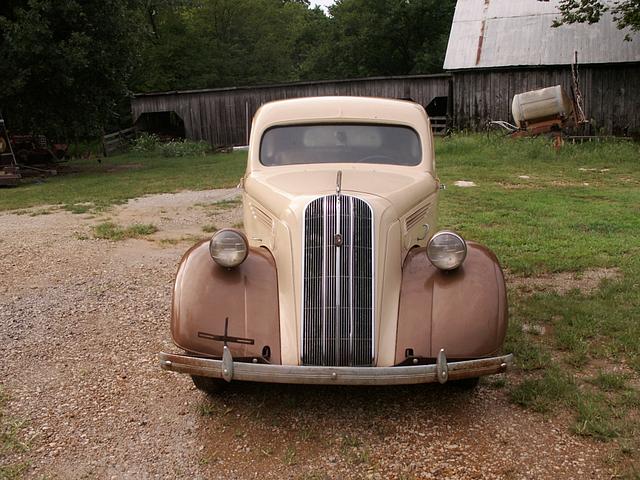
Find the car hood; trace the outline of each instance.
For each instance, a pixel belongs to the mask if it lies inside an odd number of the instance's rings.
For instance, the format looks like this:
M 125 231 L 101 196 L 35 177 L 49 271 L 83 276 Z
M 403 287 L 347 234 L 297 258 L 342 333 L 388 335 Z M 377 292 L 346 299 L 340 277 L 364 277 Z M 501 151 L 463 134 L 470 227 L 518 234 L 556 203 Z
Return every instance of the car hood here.
M 397 215 L 401 215 L 414 206 L 418 198 L 425 198 L 436 190 L 436 182 L 430 173 L 411 168 L 404 171 L 398 167 L 390 168 L 370 168 L 333 168 L 289 170 L 283 171 L 276 169 L 251 173 L 245 180 L 245 190 L 277 216 L 281 218 L 294 200 L 311 199 L 337 192 L 338 172 L 341 172 L 341 193 L 367 197 L 371 196 L 380 197 L 390 203 Z

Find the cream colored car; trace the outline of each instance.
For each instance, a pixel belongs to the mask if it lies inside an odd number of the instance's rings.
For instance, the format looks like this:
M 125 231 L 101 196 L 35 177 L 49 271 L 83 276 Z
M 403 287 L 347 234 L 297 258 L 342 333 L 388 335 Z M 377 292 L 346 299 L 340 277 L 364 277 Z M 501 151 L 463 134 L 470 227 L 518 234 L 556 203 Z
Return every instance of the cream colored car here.
M 506 371 L 513 356 L 500 354 L 507 325 L 507 307 L 503 274 L 495 255 L 484 246 L 466 241 L 454 232 L 436 229 L 439 182 L 435 169 L 433 139 L 425 109 L 413 102 L 361 97 L 317 97 L 272 102 L 261 107 L 254 118 L 246 173 L 242 180 L 245 233 L 227 228 L 189 250 L 181 262 L 174 289 L 171 330 L 174 341 L 184 354 L 160 353 L 160 364 L 163 369 L 190 374 L 199 388 L 210 391 L 225 381 L 331 384 L 406 384 L 465 379 Z

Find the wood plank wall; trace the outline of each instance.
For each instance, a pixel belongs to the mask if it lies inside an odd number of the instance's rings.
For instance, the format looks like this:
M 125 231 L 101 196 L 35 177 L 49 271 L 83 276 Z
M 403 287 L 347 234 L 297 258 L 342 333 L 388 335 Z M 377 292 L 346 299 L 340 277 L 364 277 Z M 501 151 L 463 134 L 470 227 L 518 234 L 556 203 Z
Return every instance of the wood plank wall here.
M 260 87 L 195 92 L 167 93 L 140 95 L 132 98 L 132 111 L 134 122 L 144 113 L 174 111 L 183 119 L 185 126 L 185 136 L 190 139 L 206 141 L 214 146 L 246 145 L 247 141 L 247 111 L 249 129 L 254 114 L 261 105 L 270 101 L 289 98 L 336 95 L 381 97 L 388 98 L 410 98 L 425 106 L 436 96 L 449 96 L 451 76 L 445 74 L 420 76 L 380 78 L 329 82 L 305 83 Z
M 453 76 L 453 109 L 454 125 L 459 129 L 482 130 L 490 120 L 505 120 L 513 123 L 511 111 L 511 102 L 515 94 L 558 84 L 563 85 L 567 93 L 571 95 L 571 68 L 546 68 L 544 69 L 521 69 L 455 72 Z M 581 66 L 579 70 L 580 85 L 584 100 L 584 109 L 586 117 L 592 121 L 592 132 L 598 134 L 640 134 L 640 65 L 595 67 Z

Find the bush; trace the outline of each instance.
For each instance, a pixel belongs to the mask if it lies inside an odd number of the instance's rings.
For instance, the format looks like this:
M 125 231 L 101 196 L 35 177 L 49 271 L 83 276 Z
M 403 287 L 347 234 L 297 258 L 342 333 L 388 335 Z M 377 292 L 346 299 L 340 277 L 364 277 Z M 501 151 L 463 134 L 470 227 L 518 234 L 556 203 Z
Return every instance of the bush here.
M 158 136 L 154 134 L 150 134 L 146 132 L 142 132 L 132 143 L 131 150 L 138 153 L 151 153 L 155 152 L 158 148 L 160 144 L 160 140 Z
M 174 140 L 160 145 L 160 151 L 164 157 L 202 156 L 205 155 L 209 148 L 208 144 L 202 141 L 198 142 L 187 140 Z

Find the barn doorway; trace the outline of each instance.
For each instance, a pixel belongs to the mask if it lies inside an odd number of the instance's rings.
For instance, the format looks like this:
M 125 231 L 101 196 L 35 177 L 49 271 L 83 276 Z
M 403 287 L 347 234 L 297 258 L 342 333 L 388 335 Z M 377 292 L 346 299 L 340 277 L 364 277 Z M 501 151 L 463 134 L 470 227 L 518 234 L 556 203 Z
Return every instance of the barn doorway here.
M 135 124 L 137 130 L 157 135 L 163 141 L 169 141 L 175 139 L 181 139 L 185 138 L 185 129 L 184 122 L 180 116 L 173 111 L 166 111 L 164 112 L 147 112 L 141 114 Z
M 446 135 L 448 124 L 448 114 L 449 98 L 446 96 L 439 96 L 432 99 L 425 109 L 431 120 L 432 130 L 435 135 Z

